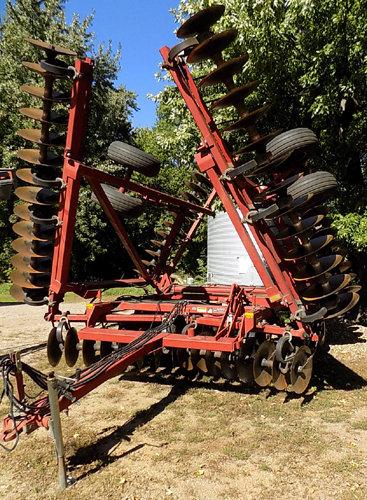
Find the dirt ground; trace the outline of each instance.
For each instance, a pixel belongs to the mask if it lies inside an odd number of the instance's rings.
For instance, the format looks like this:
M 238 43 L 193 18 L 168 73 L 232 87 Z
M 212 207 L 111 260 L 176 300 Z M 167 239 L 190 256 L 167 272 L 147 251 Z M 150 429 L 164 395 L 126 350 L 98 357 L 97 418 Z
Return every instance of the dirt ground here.
M 294 498 L 327 499 L 367 499 L 367 329 L 338 323 L 330 328 L 331 349 L 319 365 L 311 387 L 305 396 L 296 398 L 269 390 L 251 392 L 237 385 L 203 379 L 189 382 L 168 376 L 153 376 L 130 372 L 105 384 L 70 409 L 69 415 L 62 416 L 69 475 L 75 482 L 64 494 L 58 491 L 53 444 L 46 430 L 41 429 L 28 436 L 22 436 L 18 447 L 10 455 L 0 450 L 0 498 L 9 499 L 86 499 L 95 498 L 118 499 L 159 499 L 163 498 L 208 499 L 287 499 Z M 43 309 L 20 305 L 0 305 L 0 352 L 44 341 L 51 326 L 43 321 Z M 26 361 L 44 371 L 49 370 L 44 351 L 27 356 Z M 81 311 L 82 304 L 65 304 L 68 310 Z M 6 414 L 5 404 L 0 407 L 0 415 Z M 66 373 L 66 366 L 59 366 L 58 371 Z

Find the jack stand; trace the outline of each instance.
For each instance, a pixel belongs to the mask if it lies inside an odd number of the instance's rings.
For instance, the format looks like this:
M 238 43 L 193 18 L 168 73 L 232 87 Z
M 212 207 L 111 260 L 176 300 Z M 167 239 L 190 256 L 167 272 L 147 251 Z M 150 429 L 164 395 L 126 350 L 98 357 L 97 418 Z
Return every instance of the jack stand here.
M 60 412 L 57 388 L 57 379 L 51 375 L 47 381 L 48 392 L 51 415 L 50 422 L 50 429 L 54 439 L 57 458 L 58 466 L 58 476 L 60 489 L 65 490 L 68 484 L 67 480 L 64 447 L 61 422 L 60 416 Z

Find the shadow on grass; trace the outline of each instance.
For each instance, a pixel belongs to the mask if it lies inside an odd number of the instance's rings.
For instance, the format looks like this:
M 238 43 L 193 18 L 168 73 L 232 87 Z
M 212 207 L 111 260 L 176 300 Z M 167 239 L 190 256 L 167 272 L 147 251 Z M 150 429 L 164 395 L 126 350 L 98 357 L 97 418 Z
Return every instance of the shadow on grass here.
M 69 472 L 76 472 L 78 468 L 94 464 L 91 468 L 83 472 L 74 479 L 79 480 L 97 472 L 108 465 L 137 451 L 145 446 L 152 446 L 163 447 L 166 443 L 158 445 L 146 443 L 141 443 L 118 455 L 113 454 L 122 441 L 130 442 L 132 436 L 137 429 L 151 421 L 184 394 L 191 388 L 201 388 L 218 390 L 222 392 L 234 392 L 252 394 L 259 394 L 263 389 L 246 387 L 238 383 L 233 384 L 223 381 L 212 381 L 205 378 L 192 380 L 186 380 L 179 379 L 174 375 L 166 374 L 158 375 L 147 372 L 136 372 L 132 371 L 122 375 L 121 380 L 145 383 L 149 382 L 164 385 L 173 385 L 169 393 L 159 401 L 147 408 L 138 412 L 130 419 L 122 425 L 116 428 L 107 428 L 102 430 L 97 441 L 78 449 L 68 460 Z M 295 399 L 300 400 L 301 406 L 311 403 L 316 394 L 325 390 L 342 390 L 349 391 L 363 388 L 367 386 L 367 381 L 355 372 L 329 354 L 324 352 L 315 359 L 315 370 L 311 384 L 317 389 L 304 395 L 286 394 L 284 404 Z M 277 391 L 273 388 L 267 388 L 266 399 L 276 396 Z
M 138 428 L 148 423 L 165 410 L 167 406 L 174 402 L 187 391 L 188 385 L 184 384 L 177 384 L 171 388 L 169 394 L 147 408 L 138 412 L 130 419 L 122 425 L 113 429 L 110 433 L 99 438 L 97 441 L 78 449 L 75 454 L 68 459 L 68 467 L 71 473 L 81 466 L 92 464 L 97 461 L 97 464 L 74 479 L 79 480 L 98 471 L 112 463 L 133 453 L 146 446 L 162 447 L 165 443 L 157 445 L 146 443 L 141 443 L 133 447 L 119 455 L 112 455 L 113 451 L 119 446 L 122 441 L 131 442 L 131 437 Z M 109 432 L 110 428 L 102 430 L 99 435 Z

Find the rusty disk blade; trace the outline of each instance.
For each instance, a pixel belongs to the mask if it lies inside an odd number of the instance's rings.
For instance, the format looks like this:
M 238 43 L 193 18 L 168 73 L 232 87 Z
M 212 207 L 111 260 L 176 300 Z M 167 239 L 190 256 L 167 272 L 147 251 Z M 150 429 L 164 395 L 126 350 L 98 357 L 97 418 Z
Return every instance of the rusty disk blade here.
M 161 241 L 159 240 L 151 239 L 150 242 L 154 245 L 158 247 L 159 247 L 159 248 L 164 246 L 166 242 L 165 240 Z
M 70 100 L 70 92 L 61 92 L 55 91 L 50 94 L 48 93 L 47 88 L 30 85 L 21 85 L 20 90 L 31 95 L 31 96 L 45 100 L 60 103 L 68 103 Z
M 52 111 L 46 114 L 43 109 L 33 108 L 20 108 L 19 111 L 22 115 L 40 122 L 43 123 L 53 125 L 66 125 L 68 120 L 68 114 L 61 115 Z
M 301 346 L 296 353 L 293 359 L 290 371 L 290 378 L 291 386 L 290 391 L 297 394 L 301 394 L 305 392 L 309 385 L 312 376 L 313 366 L 313 358 L 311 355 L 311 350 L 306 346 Z
M 236 368 L 234 364 L 229 358 L 229 354 L 225 352 L 222 352 L 220 359 L 221 371 L 221 375 L 227 380 L 231 381 L 235 380 L 237 375 L 236 370 Z
M 26 187 L 21 187 L 16 189 L 15 193 L 18 198 L 24 201 L 28 202 L 32 204 L 45 205 L 53 205 L 57 203 L 59 199 L 59 193 L 55 191 L 45 188 L 41 188 L 33 186 L 28 186 Z
M 301 246 L 292 251 L 288 253 L 283 257 L 285 261 L 297 260 L 307 258 L 307 257 L 316 253 L 328 245 L 333 241 L 334 237 L 333 235 L 326 235 L 315 238 L 311 239 L 307 244 L 307 249 Z
M 94 363 L 100 359 L 100 356 L 97 352 L 98 345 L 96 341 L 84 339 L 82 343 L 82 353 L 84 365 L 88 367 L 89 366 Z
M 334 298 L 323 305 L 328 308 L 328 312 L 324 318 L 325 319 L 331 319 L 340 316 L 344 314 L 353 308 L 359 301 L 360 297 L 358 293 L 352 292 L 348 292 L 339 294 Z
M 64 47 L 57 45 L 52 44 L 39 40 L 27 37 L 25 40 L 36 47 L 41 49 L 51 54 L 57 55 L 55 54 L 57 54 L 69 56 L 74 56 L 72 57 L 78 56 L 76 52 Z
M 265 387 L 269 385 L 272 381 L 272 368 L 275 350 L 275 344 L 272 340 L 268 340 L 261 343 L 259 347 L 256 351 L 254 357 L 253 364 L 253 368 L 254 380 L 259 387 Z
M 216 379 L 220 378 L 221 374 L 221 365 L 219 359 L 215 358 L 215 353 L 211 351 L 206 351 L 205 356 L 205 361 L 208 373 L 208 374 Z
M 239 380 L 243 383 L 247 385 L 252 385 L 254 381 L 253 368 L 253 357 L 249 357 L 246 359 L 241 358 L 237 360 L 236 365 L 237 372 Z
M 160 229 L 155 229 L 155 233 L 163 238 L 165 238 L 169 235 L 170 231 L 167 232 L 167 231 Z
M 333 254 L 328 256 L 320 257 L 316 264 L 306 264 L 305 268 L 292 275 L 295 281 L 308 281 L 316 278 L 332 270 L 338 266 L 342 262 L 344 257 L 339 254 Z M 340 267 L 338 271 L 341 271 Z
M 40 275 L 36 274 L 23 273 L 18 271 L 12 271 L 10 274 L 10 278 L 13 283 L 23 288 L 30 289 L 39 289 L 44 288 L 49 285 L 50 279 L 50 274 L 44 274 Z
M 154 257 L 159 257 L 161 253 L 160 250 L 156 251 L 148 249 L 143 250 L 148 254 Z
M 33 222 L 24 220 L 16 223 L 12 226 L 15 233 L 19 235 L 29 239 L 33 239 L 41 241 L 49 241 L 53 239 L 56 226 L 57 225 L 36 224 Z
M 23 290 L 20 286 L 13 284 L 10 289 L 10 294 L 16 301 L 23 302 L 29 305 L 35 306 L 39 306 L 44 305 L 48 303 L 47 295 L 48 295 L 48 288 L 36 289 L 27 289 Z
M 47 342 L 47 357 L 50 365 L 54 367 L 57 366 L 61 359 L 63 350 L 63 343 L 58 339 L 56 326 L 50 330 Z
M 46 237 L 43 238 L 35 235 L 35 230 L 36 228 L 33 222 L 24 220 L 16 223 L 12 226 L 14 233 L 25 238 L 34 240 L 35 241 L 48 241 L 48 238 Z
M 20 149 L 17 153 L 18 157 L 23 160 L 36 165 L 49 168 L 60 168 L 63 163 L 63 159 L 61 156 L 48 152 L 46 156 L 42 155 L 41 151 L 37 149 Z
M 62 179 L 57 177 L 55 179 L 55 175 L 45 176 L 43 172 L 42 177 L 39 173 L 33 172 L 28 167 L 23 169 L 18 169 L 16 172 L 17 177 L 24 182 L 37 186 L 49 188 L 53 188 L 57 189 L 61 187 L 62 183 Z M 53 173 L 55 174 L 55 170 Z
M 200 87 L 204 87 L 214 85 L 221 83 L 225 83 L 231 80 L 232 76 L 240 72 L 245 64 L 249 58 L 248 53 L 225 62 L 202 79 L 199 84 Z
M 185 21 L 178 29 L 176 33 L 178 38 L 185 38 L 193 36 L 199 34 L 207 32 L 211 26 L 217 22 L 223 14 L 226 8 L 222 5 L 211 5 L 213 6 L 204 9 L 198 12 Z
M 212 103 L 211 108 L 213 109 L 219 109 L 224 107 L 233 106 L 239 103 L 256 89 L 259 84 L 259 81 L 251 81 L 246 84 L 231 90 L 225 95 Z
M 297 180 L 304 175 L 302 172 L 299 173 L 291 176 L 285 179 L 278 183 L 273 183 L 274 187 L 271 187 L 268 191 L 264 191 L 264 195 L 271 196 L 278 193 L 287 187 L 292 184 Z M 313 215 L 315 214 L 310 214 Z
M 13 241 L 11 247 L 17 252 L 24 256 L 37 257 L 43 257 L 52 255 L 53 249 L 53 245 L 47 242 L 39 242 L 24 238 L 25 237 L 20 237 Z
M 188 56 L 186 61 L 189 63 L 197 63 L 207 59 L 217 58 L 219 54 L 233 42 L 239 32 L 235 29 L 230 29 L 225 31 L 215 34 L 206 39 L 194 48 Z
M 36 143 L 45 146 L 59 146 L 64 147 L 66 138 L 65 135 L 60 135 L 56 133 L 51 133 L 43 134 L 42 130 L 38 129 L 21 129 L 16 132 L 19 136 L 25 139 Z
M 272 369 L 272 381 L 273 385 L 278 391 L 282 391 L 286 390 L 290 382 L 290 377 L 289 372 L 283 373 L 285 372 L 281 370 L 285 368 L 285 365 L 284 365 L 275 359 L 274 358 Z
M 361 285 L 349 285 L 351 286 L 347 286 L 343 291 L 343 293 L 357 293 L 361 291 L 362 287 Z
M 31 220 L 36 223 L 56 224 L 58 220 L 55 211 L 54 215 L 49 213 L 51 207 L 47 206 L 47 214 L 44 210 L 42 206 L 37 205 L 33 205 L 25 203 L 19 203 L 14 208 L 14 214 L 21 219 L 27 220 Z
M 46 71 L 41 67 L 39 63 L 30 62 L 26 61 L 22 61 L 22 65 L 26 68 L 43 76 L 46 76 Z
M 225 128 L 224 131 L 233 131 L 243 129 L 255 124 L 257 120 L 269 110 L 272 104 L 268 104 L 264 106 L 253 111 L 242 117 L 231 125 Z
M 240 149 L 236 154 L 240 155 L 248 153 L 255 150 L 263 150 L 268 142 L 282 132 L 282 128 L 268 134 L 255 139 L 251 142 Z
M 323 220 L 325 216 L 323 215 L 314 215 L 316 216 L 309 217 L 300 221 L 292 227 L 290 227 L 279 233 L 276 237 L 276 239 L 281 241 L 290 238 L 295 237 L 308 231 L 319 225 Z
M 342 262 L 339 268 L 339 271 L 343 273 L 351 268 L 352 264 L 349 260 L 344 260 L 346 261 Z
M 266 217 L 266 219 L 273 219 L 278 217 L 282 217 L 290 213 L 298 211 L 312 200 L 314 199 L 314 196 L 311 194 L 304 196 L 295 199 L 295 200 L 289 199 L 285 201 L 284 205 L 280 207 L 278 211 L 273 213 Z
M 205 174 L 204 174 L 200 172 L 194 172 L 194 177 L 197 181 L 198 182 L 209 187 L 210 188 L 212 188 L 212 185 L 210 181 Z
M 143 259 L 141 260 L 144 265 L 148 267 L 152 267 L 156 265 L 156 262 L 153 258 L 151 261 L 143 260 Z
M 196 205 L 202 205 L 202 201 L 193 193 L 188 192 L 187 194 L 186 192 L 186 197 L 187 201 Z
M 189 184 L 189 187 L 194 191 L 195 191 L 201 195 L 207 197 L 208 195 L 208 190 L 203 187 L 202 185 L 191 181 Z
M 13 284 L 10 288 L 10 295 L 18 302 L 25 302 L 25 293 L 22 289 L 22 288 L 18 286 Z
M 101 343 L 100 350 L 100 354 L 101 358 L 102 358 L 108 355 L 113 351 L 112 342 L 102 341 Z
M 346 274 L 341 274 L 332 276 L 325 282 L 321 284 L 317 284 L 310 287 L 306 289 L 306 291 L 302 293 L 302 299 L 308 301 L 314 301 L 323 299 L 328 297 L 339 292 L 344 288 L 350 283 L 351 279 L 350 275 Z
M 65 359 L 67 366 L 71 367 L 75 365 L 78 359 L 79 353 L 78 345 L 79 341 L 76 329 L 73 327 L 67 331 L 65 338 L 64 345 L 64 351 Z
M 40 273 L 49 272 L 51 267 L 52 261 L 49 257 L 32 257 L 26 256 L 19 254 L 15 254 L 11 259 L 11 264 L 19 271 L 31 273 Z
M 25 169 L 19 169 L 16 171 L 16 175 L 19 179 L 28 184 L 35 184 L 32 172 L 32 170 L 27 168 L 23 168 Z

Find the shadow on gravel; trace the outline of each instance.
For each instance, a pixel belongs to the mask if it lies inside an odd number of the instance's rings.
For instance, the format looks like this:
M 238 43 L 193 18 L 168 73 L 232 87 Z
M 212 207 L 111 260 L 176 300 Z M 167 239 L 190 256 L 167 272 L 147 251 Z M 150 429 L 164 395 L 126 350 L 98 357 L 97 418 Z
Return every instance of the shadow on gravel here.
M 114 429 L 108 434 L 101 437 L 96 441 L 86 446 L 79 448 L 74 455 L 68 458 L 68 467 L 70 472 L 77 471 L 78 467 L 89 465 L 97 461 L 97 465 L 75 478 L 76 480 L 80 480 L 100 470 L 108 465 L 137 451 L 145 446 L 163 447 L 166 443 L 158 445 L 146 443 L 141 443 L 133 447 L 119 455 L 112 455 L 113 451 L 120 445 L 121 441 L 125 441 L 130 442 L 132 436 L 137 428 L 148 423 L 165 410 L 167 406 L 174 402 L 186 392 L 189 386 L 185 384 L 177 384 L 170 390 L 169 394 L 156 403 L 152 404 L 149 408 L 139 411 L 130 419 L 122 425 Z M 98 435 L 108 432 L 112 428 L 105 428 Z
M 10 306 L 25 305 L 23 302 L 0 302 L 0 307 Z
M 341 345 L 361 343 L 366 343 L 367 340 L 360 337 L 363 335 L 363 331 L 360 326 L 361 325 L 350 323 L 345 323 L 339 320 L 340 321 L 330 321 L 327 326 L 327 342 L 331 345 Z
M 329 353 L 323 353 L 317 360 L 315 364 L 314 382 L 319 391 L 331 389 L 351 391 L 352 390 L 360 389 L 367 386 L 367 380 L 366 380 L 351 369 L 335 358 Z

